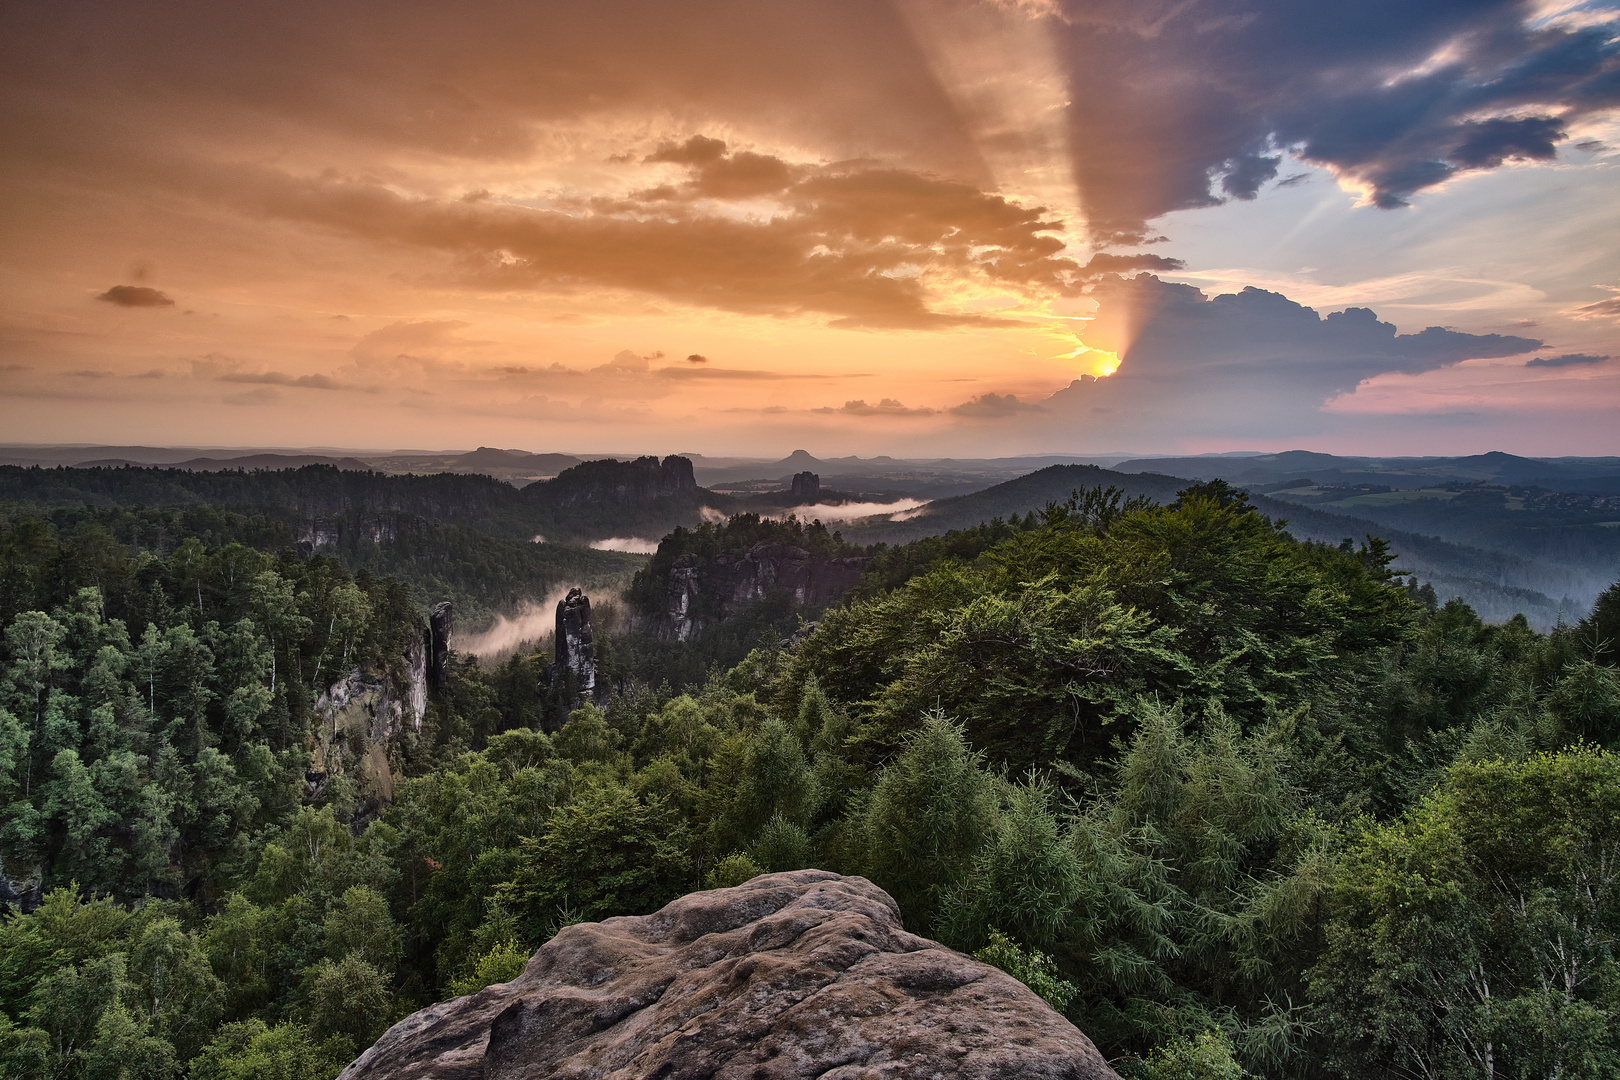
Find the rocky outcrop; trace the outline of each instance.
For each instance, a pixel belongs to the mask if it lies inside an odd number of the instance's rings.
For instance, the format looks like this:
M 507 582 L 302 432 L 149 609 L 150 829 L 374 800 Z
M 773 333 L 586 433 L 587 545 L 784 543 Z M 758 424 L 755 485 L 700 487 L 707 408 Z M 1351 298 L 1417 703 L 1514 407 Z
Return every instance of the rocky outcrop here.
M 608 459 L 584 462 L 559 474 L 552 480 L 534 484 L 523 489 L 524 495 L 556 507 L 566 508 L 610 504 L 644 505 L 662 500 L 695 500 L 699 493 L 690 459 L 673 455 L 660 460 L 655 456 L 646 456 L 627 462 Z
M 5 871 L 3 862 L 0 862 L 0 916 L 14 908 L 24 914 L 30 913 L 38 907 L 42 899 L 40 883 L 25 884 L 20 893 Z
M 294 531 L 295 543 L 301 554 L 306 557 L 322 547 L 334 546 L 338 543 L 340 532 L 338 522 L 331 518 L 313 517 L 298 521 Z
M 404 653 L 405 671 L 407 681 L 406 698 L 414 731 L 420 731 L 426 709 L 428 689 L 428 657 L 431 646 L 431 627 L 413 636 Z
M 556 613 L 555 654 L 558 672 L 565 669 L 573 673 L 575 686 L 582 695 L 589 697 L 594 695 L 596 688 L 596 667 L 589 598 L 579 588 L 573 588 L 558 605 Z
M 823 605 L 835 601 L 855 587 L 868 560 L 863 557 L 822 559 L 799 547 L 762 541 L 753 545 L 741 558 L 723 552 L 701 566 L 697 556 L 690 553 L 677 557 L 669 573 L 667 616 L 670 633 L 678 640 L 687 640 L 702 627 L 706 610 L 710 617 L 722 618 L 732 610 L 760 600 L 773 588 L 785 589 L 800 604 Z
M 428 648 L 427 671 L 429 686 L 435 689 L 443 688 L 445 681 L 445 673 L 454 634 L 454 623 L 453 608 L 450 601 L 441 601 L 433 606 L 430 612 L 426 643 Z
M 421 1010 L 397 1024 L 340 1075 L 339 1080 L 605 1080 L 745 1078 L 780 1080 L 1118 1080 L 1089 1040 L 1024 986 L 999 970 L 904 931 L 893 899 L 865 879 L 806 870 L 758 877 L 740 887 L 689 894 L 654 914 L 567 927 L 536 953 L 518 979 Z
M 388 677 L 370 674 L 356 668 L 345 678 L 331 685 L 315 702 L 315 712 L 320 721 L 306 778 L 306 798 L 317 799 L 323 796 L 327 779 L 334 774 L 353 773 L 363 802 L 377 807 L 392 802 L 394 789 L 390 750 L 402 733 L 408 698 L 402 697 Z
M 819 500 L 821 486 L 819 477 L 815 472 L 806 471 L 795 474 L 791 479 L 790 494 L 794 505 L 813 505 Z
M 338 546 L 346 531 L 377 545 L 395 541 L 398 534 L 398 523 L 393 515 L 350 515 L 342 519 L 330 517 L 310 517 L 299 520 L 294 527 L 294 542 L 301 555 L 307 557 L 322 548 Z

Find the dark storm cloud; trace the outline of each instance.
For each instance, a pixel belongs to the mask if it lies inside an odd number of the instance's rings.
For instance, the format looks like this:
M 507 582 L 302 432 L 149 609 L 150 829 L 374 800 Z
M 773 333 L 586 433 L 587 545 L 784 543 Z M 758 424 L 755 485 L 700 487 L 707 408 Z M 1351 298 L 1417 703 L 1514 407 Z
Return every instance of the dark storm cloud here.
M 1320 423 L 1319 406 L 1374 376 L 1392 373 L 1417 374 L 1468 360 L 1522 355 L 1542 347 L 1539 340 L 1499 334 L 1475 335 L 1434 327 L 1406 335 L 1365 307 L 1323 314 L 1276 293 L 1252 288 L 1211 298 L 1192 286 L 1167 283 L 1145 273 L 1132 279 L 1106 279 L 1094 293 L 1102 306 L 1084 337 L 1090 346 L 1120 351 L 1121 365 L 1113 376 L 1078 381 L 1047 400 L 1048 412 L 1110 436 L 1293 435 L 1307 433 Z
M 1598 355 L 1572 353 L 1554 356 L 1533 358 L 1525 362 L 1525 367 L 1562 367 L 1598 364 L 1605 362 L 1611 358 L 1607 355 Z
M 677 6 L 645 0 L 489 0 L 463 8 L 406 0 L 379 9 L 354 2 L 157 0 L 140 6 L 65 0 L 18 8 L 0 42 L 0 88 L 9 100 L 4 133 L 17 158 L 95 172 L 109 191 L 123 189 L 132 159 L 186 148 L 215 160 L 278 160 L 289 146 L 316 147 L 317 164 L 364 175 L 395 152 L 474 161 L 518 161 L 537 153 L 550 126 L 633 121 L 687 132 L 652 149 L 625 146 L 613 161 L 681 166 L 689 175 L 625 200 L 639 209 L 702 200 L 808 195 L 825 170 L 739 147 L 700 129 L 767 131 L 815 159 L 881 161 L 899 173 L 989 190 L 992 178 L 957 104 L 893 6 L 852 0 L 698 0 Z M 1114 243 L 1145 238 L 1146 222 L 1169 211 L 1255 197 L 1291 151 L 1365 184 L 1377 204 L 1391 208 L 1460 171 L 1553 157 L 1575 120 L 1620 105 L 1620 50 L 1607 26 L 1537 25 L 1530 0 L 1358 0 L 1330 5 L 1268 0 L 1055 0 L 1021 8 L 1044 11 L 1070 82 L 1068 116 L 1073 171 L 1094 237 Z M 918 0 L 922 15 L 959 0 Z M 481 187 L 464 196 L 475 206 L 492 202 Z
M 142 286 L 116 285 L 98 295 L 96 299 L 127 307 L 157 307 L 174 306 L 175 301 L 159 290 Z
M 1534 25 L 1535 7 L 1523 0 L 1358 0 L 1354 3 L 1301 4 L 1294 0 L 1257 0 L 1242 6 L 1162 0 L 1074 0 L 1064 6 L 1064 39 L 1073 82 L 1072 140 L 1083 201 L 1098 235 L 1120 243 L 1141 240 L 1147 221 L 1166 212 L 1252 197 L 1275 176 L 1285 149 L 1365 184 L 1375 204 L 1390 209 L 1463 170 L 1497 167 L 1510 160 L 1551 160 L 1573 120 L 1620 106 L 1620 52 L 1611 23 L 1601 26 Z

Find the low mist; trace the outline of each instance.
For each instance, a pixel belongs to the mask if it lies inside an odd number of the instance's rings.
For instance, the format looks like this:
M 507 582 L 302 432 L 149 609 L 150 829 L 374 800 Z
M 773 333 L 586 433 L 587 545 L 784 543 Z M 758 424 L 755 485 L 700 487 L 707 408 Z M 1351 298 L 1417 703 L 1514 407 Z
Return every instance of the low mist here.
M 480 633 L 463 636 L 458 634 L 453 647 L 458 651 L 472 654 L 484 659 L 510 654 L 526 643 L 538 643 L 554 634 L 557 604 L 563 600 L 573 585 L 565 585 L 557 588 L 540 600 L 527 602 L 512 616 L 497 613 L 491 627 Z
M 896 515 L 917 510 L 926 505 L 926 500 L 908 498 L 889 503 L 864 502 L 837 504 L 818 504 L 793 507 L 771 512 L 763 515 L 779 521 L 793 515 L 803 522 L 820 520 L 824 523 L 841 523 L 885 514 Z M 896 516 L 890 520 L 904 520 Z
M 660 541 L 636 537 L 611 537 L 592 541 L 588 545 L 591 549 L 637 554 L 654 554 Z

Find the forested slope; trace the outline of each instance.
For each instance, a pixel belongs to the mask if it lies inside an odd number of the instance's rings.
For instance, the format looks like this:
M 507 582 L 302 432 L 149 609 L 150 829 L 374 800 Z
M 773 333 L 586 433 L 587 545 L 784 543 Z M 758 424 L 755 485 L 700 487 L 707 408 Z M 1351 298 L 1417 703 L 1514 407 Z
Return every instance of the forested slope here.
M 115 549 L 168 555 L 189 537 L 213 548 L 233 543 L 289 557 L 318 552 L 336 559 L 349 571 L 397 578 L 420 609 L 445 599 L 454 603 L 464 627 L 479 628 L 496 612 L 511 612 L 566 585 L 605 586 L 626 580 L 644 561 L 638 556 L 534 541 L 528 534 L 514 538 L 481 508 L 483 495 L 500 488 L 499 499 L 515 499 L 519 493 L 486 477 L 385 477 L 386 481 L 407 481 L 378 497 L 365 482 L 350 490 L 346 481 L 371 475 L 318 468 L 279 473 L 186 473 L 175 470 L 118 469 L 0 470 L 0 518 L 24 528 L 11 542 L 30 544 L 27 522 L 48 523 L 66 546 L 63 562 L 86 567 L 116 556 Z M 174 477 L 196 479 L 195 487 L 168 483 Z M 430 481 L 414 496 L 416 479 Z M 222 494 L 219 504 L 206 500 Z
M 1300 539 L 1335 543 L 1349 537 L 1356 543 L 1373 534 L 1389 542 L 1400 566 L 1433 583 L 1444 597 L 1461 596 L 1491 619 L 1499 622 L 1523 611 L 1543 628 L 1578 617 L 1601 586 L 1591 572 L 1495 550 L 1489 551 L 1433 536 L 1398 529 L 1364 518 L 1321 510 L 1256 495 L 1252 504 L 1274 518 L 1288 522 L 1289 533 Z M 1037 512 L 1050 504 L 1063 504 L 1074 491 L 1105 485 L 1128 495 L 1168 504 L 1189 481 L 1154 473 L 1122 473 L 1087 465 L 1058 465 L 967 495 L 938 500 L 904 522 L 868 521 L 843 529 L 853 542 L 898 544 Z
M 1620 1066 L 1620 898 L 1612 871 L 1620 846 L 1620 688 L 1608 639 L 1620 589 L 1592 623 L 1543 636 L 1521 619 L 1490 627 L 1461 602 L 1428 610 L 1391 581 L 1386 548 L 1298 542 L 1218 484 L 1155 507 L 1094 491 L 1046 513 L 879 556 L 870 584 L 791 650 L 761 649 L 685 694 L 643 687 L 558 716 L 544 657 L 517 657 L 493 673 L 453 657 L 420 725 L 332 740 L 318 693 L 355 664 L 382 680 L 403 660 L 420 620 L 399 585 L 334 563 L 182 542 L 167 557 L 79 546 L 53 530 L 9 524 L 0 540 L 7 601 L 0 672 L 0 859 L 26 913 L 0 920 L 0 1069 L 23 1078 L 329 1076 L 391 1020 L 434 1000 L 513 976 L 535 946 L 567 922 L 649 911 L 687 890 L 808 865 L 869 876 L 898 900 L 908 928 L 993 959 L 1056 1003 L 1131 1077 L 1379 1075 L 1613 1075 Z M 390 800 L 366 802 L 344 778 L 380 751 L 398 768 Z

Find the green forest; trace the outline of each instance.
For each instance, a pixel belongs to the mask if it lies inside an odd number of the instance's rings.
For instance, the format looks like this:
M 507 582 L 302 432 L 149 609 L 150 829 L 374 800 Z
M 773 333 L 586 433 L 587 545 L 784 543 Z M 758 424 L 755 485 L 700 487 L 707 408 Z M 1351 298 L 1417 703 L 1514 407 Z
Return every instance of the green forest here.
M 1157 503 L 1093 489 L 1038 513 L 870 552 L 865 579 L 844 603 L 813 613 L 778 597 L 682 650 L 647 633 L 603 636 L 602 665 L 616 691 L 597 702 L 569 702 L 543 654 L 490 666 L 453 653 L 421 714 L 381 742 L 327 725 L 323 694 L 351 671 L 403 687 L 434 583 L 427 569 L 296 550 L 283 519 L 250 510 L 18 507 L 0 516 L 0 1080 L 271 1080 L 332 1077 L 391 1024 L 424 1005 L 510 979 L 562 925 L 650 911 L 687 892 L 805 866 L 867 876 L 897 899 L 909 929 L 1002 966 L 1067 1015 L 1127 1078 L 1612 1077 L 1620 1073 L 1620 584 L 1582 622 L 1539 634 L 1522 618 L 1488 626 L 1462 601 L 1438 605 L 1373 537 L 1338 545 L 1298 542 L 1219 480 Z M 787 537 L 831 555 L 856 550 L 823 529 L 743 517 L 673 534 L 627 590 L 626 609 L 652 611 L 673 558 Z M 478 577 L 522 574 L 488 545 L 489 560 L 437 565 L 466 595 L 502 595 Z M 386 761 L 390 791 L 360 781 L 361 761 Z M 784 647 L 783 628 L 819 621 Z M 584 561 L 549 574 L 613 569 Z

